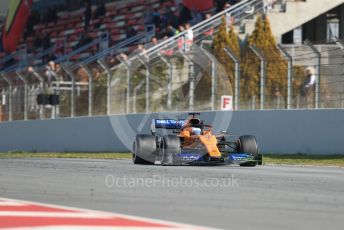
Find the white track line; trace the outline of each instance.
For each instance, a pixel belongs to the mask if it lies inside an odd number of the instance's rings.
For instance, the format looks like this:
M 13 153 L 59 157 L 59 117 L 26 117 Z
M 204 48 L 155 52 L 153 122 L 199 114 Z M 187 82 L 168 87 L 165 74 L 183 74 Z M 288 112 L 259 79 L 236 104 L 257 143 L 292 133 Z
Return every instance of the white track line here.
M 108 215 L 109 216 L 92 213 L 88 213 L 82 212 L 77 213 L 59 212 L 48 212 L 22 211 L 0 211 L 0 217 L 3 216 L 22 217 L 44 217 L 71 218 L 90 218 L 105 219 L 109 219 L 113 218 L 113 214 L 112 216 Z
M 156 227 L 152 228 L 146 227 L 110 227 L 84 226 L 69 226 L 68 225 L 64 226 L 39 227 L 21 228 L 17 228 L 1 229 L 4 230 L 172 230 L 177 228 L 169 228 L 171 227 L 166 228 Z M 186 228 L 179 228 L 177 229 L 190 230 L 195 230 L 195 228 L 190 229 Z
M 26 206 L 25 204 L 11 201 L 1 200 L 0 201 L 0 207 L 3 206 Z

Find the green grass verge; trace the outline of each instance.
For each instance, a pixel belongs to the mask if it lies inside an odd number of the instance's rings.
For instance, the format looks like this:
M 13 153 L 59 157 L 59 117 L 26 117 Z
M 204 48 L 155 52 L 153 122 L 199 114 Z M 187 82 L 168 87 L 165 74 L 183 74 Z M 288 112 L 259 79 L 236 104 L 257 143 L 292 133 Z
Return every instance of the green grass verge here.
M 40 153 L 20 152 L 8 152 L 6 153 L 0 153 L 0 158 L 67 158 L 88 159 L 131 159 L 131 156 L 132 157 L 130 153 Z
M 263 160 L 264 164 L 275 164 L 296 165 L 305 165 L 326 166 L 335 166 L 344 167 L 344 155 L 317 155 L 297 154 L 287 155 L 271 154 L 267 154 L 263 156 Z
M 344 155 L 317 155 L 295 154 L 289 155 L 269 154 L 265 154 L 263 157 L 264 164 L 272 164 L 295 165 L 304 165 L 327 166 L 335 166 L 344 167 Z M 88 159 L 131 159 L 131 153 L 41 153 L 19 152 L 8 152 L 6 153 L 0 153 L 0 158 L 65 158 Z

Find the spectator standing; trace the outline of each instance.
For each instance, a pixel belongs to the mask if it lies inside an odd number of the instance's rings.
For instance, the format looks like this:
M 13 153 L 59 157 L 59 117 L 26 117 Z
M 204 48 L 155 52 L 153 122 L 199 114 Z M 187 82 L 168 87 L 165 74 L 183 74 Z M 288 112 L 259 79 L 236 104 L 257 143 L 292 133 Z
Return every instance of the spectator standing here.
M 45 75 L 47 78 L 47 82 L 49 86 L 50 86 L 53 80 L 56 76 L 56 66 L 54 61 L 49 61 L 48 66 L 47 65 Z
M 186 33 L 185 40 L 186 45 L 185 47 L 186 51 L 190 51 L 191 49 L 191 47 L 193 43 L 194 38 L 194 34 L 190 24 L 188 23 L 185 24 Z
M 91 0 L 86 0 L 85 5 L 86 9 L 85 7 L 84 18 L 84 30 L 87 31 L 89 27 L 92 16 L 92 4 Z
M 153 13 L 153 16 L 152 21 L 154 25 L 158 28 L 162 27 L 161 26 L 161 16 L 160 11 L 159 13 L 156 9 Z
M 281 109 L 285 108 L 285 103 L 284 98 L 281 92 L 277 86 L 275 89 L 274 87 L 274 91 L 272 101 L 272 109 Z
M 181 33 L 185 31 L 185 27 L 183 25 L 179 25 L 178 28 L 177 33 L 176 31 L 177 34 Z
M 180 23 L 183 24 L 189 22 L 191 19 L 192 21 L 192 15 L 190 9 L 182 3 L 180 3 L 179 6 L 180 13 L 179 15 Z
M 215 29 L 211 26 L 205 33 L 204 31 L 205 40 L 213 40 L 214 30 Z M 210 19 L 211 17 L 211 13 L 210 15 L 209 13 L 205 15 L 205 20 Z
M 61 64 L 55 64 L 55 70 L 56 76 L 58 79 L 58 81 L 64 81 L 66 78 L 67 80 L 67 78 L 64 73 L 64 71 L 62 71 L 62 69 L 60 65 Z
M 148 25 L 153 24 L 153 13 L 149 7 L 147 6 L 146 6 L 144 14 L 144 19 L 145 25 Z
M 36 78 L 33 72 L 33 68 L 32 66 L 28 66 L 28 67 L 25 73 L 26 80 L 27 80 L 29 84 L 35 83 L 34 82 L 34 81 Z
M 183 50 L 184 48 L 184 43 L 185 45 L 184 39 L 185 38 L 181 37 L 177 40 L 178 48 L 179 50 Z M 176 34 L 179 34 L 185 31 L 185 30 L 184 26 L 180 25 L 178 28 L 178 30 L 176 30 Z
M 104 3 L 102 1 L 97 7 L 94 15 L 94 19 L 96 19 L 103 18 L 106 14 L 106 8 Z
M 173 14 L 170 17 L 170 21 L 169 23 L 175 28 L 176 28 L 180 25 L 179 14 L 179 13 L 173 6 L 172 9 L 171 8 Z
M 306 78 L 302 87 L 301 94 L 302 97 L 303 95 L 305 100 L 307 108 L 312 107 L 313 107 L 315 88 L 316 83 L 316 79 L 315 72 L 313 67 L 308 67 L 305 72 L 306 72 Z

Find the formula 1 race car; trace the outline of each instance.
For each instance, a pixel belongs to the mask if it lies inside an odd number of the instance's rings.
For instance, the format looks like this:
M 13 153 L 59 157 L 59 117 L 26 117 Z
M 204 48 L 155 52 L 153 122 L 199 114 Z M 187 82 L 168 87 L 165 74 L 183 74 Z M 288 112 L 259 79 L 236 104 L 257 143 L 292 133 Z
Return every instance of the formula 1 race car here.
M 207 164 L 211 165 L 232 164 L 237 164 L 241 166 L 254 166 L 262 164 L 262 155 L 259 154 L 258 145 L 255 137 L 251 135 L 247 135 L 241 136 L 234 140 L 230 141 L 234 136 L 228 134 L 224 131 L 217 135 L 212 134 L 212 125 L 203 124 L 205 122 L 196 117 L 200 113 L 189 113 L 189 118 L 185 120 L 161 119 L 153 119 L 151 126 L 151 134 L 140 134 L 136 135 L 133 145 L 133 160 L 134 164 L 150 164 L 173 165 L 198 165 Z M 163 129 L 165 134 L 157 134 L 157 129 Z M 172 130 L 172 134 L 167 132 Z

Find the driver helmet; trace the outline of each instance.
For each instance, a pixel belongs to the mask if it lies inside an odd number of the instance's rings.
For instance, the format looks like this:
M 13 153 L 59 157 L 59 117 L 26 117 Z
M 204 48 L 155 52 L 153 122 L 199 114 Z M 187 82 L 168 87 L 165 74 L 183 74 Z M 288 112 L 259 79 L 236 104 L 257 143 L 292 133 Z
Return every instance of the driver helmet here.
M 201 128 L 192 127 L 192 134 L 195 135 L 201 135 Z

